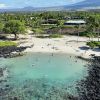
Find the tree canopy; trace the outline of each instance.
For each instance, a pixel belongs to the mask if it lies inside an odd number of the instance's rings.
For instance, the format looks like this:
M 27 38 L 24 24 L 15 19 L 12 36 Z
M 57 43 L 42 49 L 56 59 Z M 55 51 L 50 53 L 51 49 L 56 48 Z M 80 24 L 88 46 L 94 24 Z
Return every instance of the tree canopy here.
M 5 24 L 4 29 L 3 29 L 5 33 L 14 34 L 15 35 L 15 39 L 17 39 L 17 34 L 23 34 L 25 31 L 25 27 L 24 23 L 18 20 L 11 20 L 9 21 Z
M 0 32 L 2 32 L 4 27 L 4 24 L 2 23 L 0 23 Z

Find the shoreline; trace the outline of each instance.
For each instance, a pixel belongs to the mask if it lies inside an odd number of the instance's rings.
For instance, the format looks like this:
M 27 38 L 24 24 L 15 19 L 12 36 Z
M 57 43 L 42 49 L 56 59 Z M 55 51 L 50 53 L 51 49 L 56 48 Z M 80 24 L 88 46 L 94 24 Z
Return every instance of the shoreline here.
M 24 54 L 29 54 L 33 53 L 31 54 L 35 53 L 48 54 L 63 54 L 67 55 L 74 56 L 79 59 L 83 60 L 88 61 L 93 57 L 90 56 L 86 57 L 82 56 L 79 54 L 71 53 L 59 51 L 51 52 L 53 51 L 45 51 L 47 52 L 43 51 L 36 51 L 38 52 L 32 51 L 26 51 L 25 49 Z
M 23 37 L 25 38 L 25 37 L 28 39 L 24 40 L 20 40 L 21 44 L 18 46 L 28 46 L 30 47 L 25 50 L 24 49 L 24 53 L 29 53 L 27 52 L 34 53 L 60 53 L 71 54 L 77 56 L 79 56 L 86 59 L 90 59 L 93 54 L 97 56 L 99 56 L 100 55 L 100 51 L 94 51 L 90 49 L 89 48 L 86 44 L 87 41 L 88 43 L 89 38 L 84 37 L 70 36 L 65 36 L 65 35 L 61 38 L 37 38 L 32 35 L 28 35 Z M 94 40 L 97 40 L 97 38 L 94 38 Z M 78 41 L 77 43 L 77 39 L 78 37 Z M 19 36 L 22 37 L 24 36 Z
M 27 35 L 19 35 L 19 39 L 16 41 L 14 42 L 18 43 L 18 47 L 21 48 L 19 47 L 27 48 L 21 52 L 26 53 L 57 53 L 73 55 L 80 57 L 80 58 L 89 59 L 92 57 L 94 56 L 92 55 L 99 56 L 100 56 L 100 49 L 96 50 L 98 49 L 94 50 L 90 49 L 86 44 L 89 40 L 89 38 L 85 37 L 71 36 L 67 35 L 63 35 L 63 37 L 61 38 L 38 38 L 33 35 L 29 35 L 31 34 Z M 97 41 L 98 39 L 99 38 L 94 38 L 93 40 Z M 78 42 L 77 40 L 78 38 Z

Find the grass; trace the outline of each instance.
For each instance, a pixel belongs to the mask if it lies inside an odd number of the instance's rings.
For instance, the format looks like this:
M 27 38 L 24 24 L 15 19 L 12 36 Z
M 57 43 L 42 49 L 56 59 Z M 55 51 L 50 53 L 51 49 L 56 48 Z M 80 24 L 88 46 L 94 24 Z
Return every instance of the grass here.
M 90 41 L 92 42 L 87 42 L 87 45 L 91 47 L 92 48 L 99 47 L 100 49 L 100 41 Z
M 0 41 L 0 47 L 4 47 L 13 46 L 17 46 L 17 43 L 10 41 Z
M 55 34 L 45 35 L 41 34 L 41 35 L 35 37 L 40 38 L 62 38 L 62 35 L 60 34 Z
M 45 31 L 41 28 L 37 28 L 33 29 L 33 32 L 37 34 L 43 34 L 44 32 Z
M 58 34 L 52 34 L 48 36 L 50 37 L 48 38 L 62 38 L 62 35 Z
M 42 34 L 35 37 L 40 38 L 49 38 L 48 34 L 47 36 Z

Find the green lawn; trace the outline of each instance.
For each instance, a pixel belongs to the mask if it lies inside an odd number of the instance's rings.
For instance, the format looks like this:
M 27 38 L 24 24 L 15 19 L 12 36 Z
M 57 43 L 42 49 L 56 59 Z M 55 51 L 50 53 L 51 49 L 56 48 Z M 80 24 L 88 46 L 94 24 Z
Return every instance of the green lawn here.
M 48 37 L 53 38 L 62 38 L 62 35 L 60 34 L 52 34 Z
M 0 47 L 4 47 L 11 46 L 17 46 L 17 43 L 10 41 L 0 41 Z

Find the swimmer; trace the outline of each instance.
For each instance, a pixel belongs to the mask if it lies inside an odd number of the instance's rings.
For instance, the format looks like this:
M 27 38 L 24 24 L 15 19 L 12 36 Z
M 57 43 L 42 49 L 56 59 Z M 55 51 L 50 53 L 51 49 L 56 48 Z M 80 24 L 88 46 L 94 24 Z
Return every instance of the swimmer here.
M 77 61 L 78 60 L 74 61 L 77 62 Z

